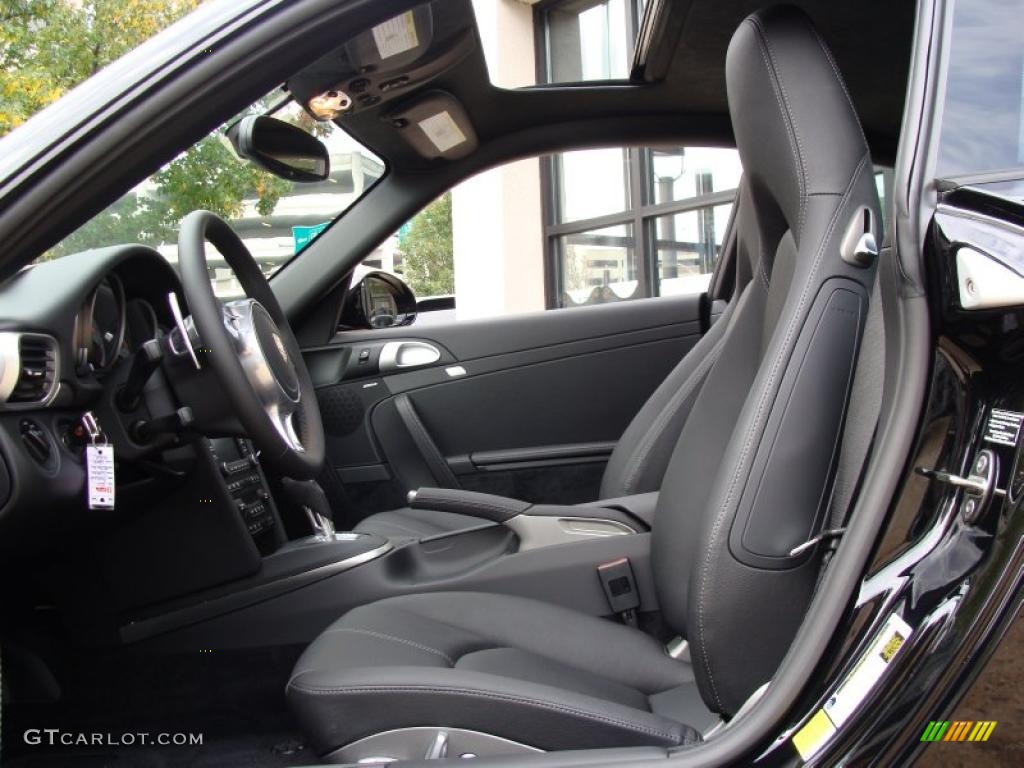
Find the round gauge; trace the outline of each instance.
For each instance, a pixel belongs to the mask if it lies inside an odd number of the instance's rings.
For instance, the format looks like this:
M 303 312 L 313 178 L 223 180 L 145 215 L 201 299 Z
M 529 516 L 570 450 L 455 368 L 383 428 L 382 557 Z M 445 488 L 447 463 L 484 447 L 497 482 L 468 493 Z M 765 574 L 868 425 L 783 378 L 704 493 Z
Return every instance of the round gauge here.
M 123 289 L 120 282 L 115 276 L 111 275 L 104 279 L 87 299 L 77 321 L 76 345 L 78 360 L 94 371 L 103 371 L 109 369 L 114 363 L 121 348 L 125 329 L 125 305 Z

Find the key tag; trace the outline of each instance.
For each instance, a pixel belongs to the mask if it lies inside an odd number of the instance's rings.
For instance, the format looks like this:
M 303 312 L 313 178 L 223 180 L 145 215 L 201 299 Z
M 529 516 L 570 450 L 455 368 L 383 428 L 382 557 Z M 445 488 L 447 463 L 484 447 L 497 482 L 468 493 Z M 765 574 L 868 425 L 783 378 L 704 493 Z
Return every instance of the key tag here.
M 113 510 L 115 505 L 114 447 L 109 443 L 103 434 L 94 415 L 87 411 L 82 418 L 82 423 L 89 436 L 90 444 L 86 446 L 86 457 L 88 506 L 90 510 Z

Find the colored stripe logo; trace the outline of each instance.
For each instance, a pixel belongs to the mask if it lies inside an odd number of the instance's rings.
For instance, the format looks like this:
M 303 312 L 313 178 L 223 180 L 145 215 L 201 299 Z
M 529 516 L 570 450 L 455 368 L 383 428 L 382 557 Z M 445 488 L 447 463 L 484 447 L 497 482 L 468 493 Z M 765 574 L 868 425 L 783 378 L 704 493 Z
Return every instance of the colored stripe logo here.
M 925 729 L 919 741 L 926 742 L 936 742 L 940 741 L 961 742 L 967 741 L 978 742 L 988 741 L 998 721 L 931 721 Z

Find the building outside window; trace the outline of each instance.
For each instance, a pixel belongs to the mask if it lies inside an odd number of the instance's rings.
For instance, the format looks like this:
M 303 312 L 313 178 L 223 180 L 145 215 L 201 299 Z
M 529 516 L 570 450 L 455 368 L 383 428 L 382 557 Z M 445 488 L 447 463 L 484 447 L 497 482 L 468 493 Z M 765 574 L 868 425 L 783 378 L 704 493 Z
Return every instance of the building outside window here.
M 736 151 L 731 149 L 695 147 L 675 148 L 615 148 L 564 153 L 544 159 L 544 174 L 552 192 L 545 220 L 545 243 L 548 280 L 548 306 L 552 308 L 705 291 L 719 253 L 742 169 Z
M 535 23 L 542 43 L 539 49 L 542 55 L 538 65 L 545 82 L 580 82 L 596 80 L 627 80 L 644 3 L 635 0 L 554 0 L 536 3 Z
M 549 191 L 545 208 L 545 253 L 548 308 L 566 307 L 705 290 L 719 252 L 741 170 L 735 149 L 669 147 L 665 148 L 612 148 L 563 153 L 543 160 L 542 174 Z M 539 74 L 547 84 L 628 78 L 644 3 L 634 0 L 557 0 L 536 4 L 535 15 Z

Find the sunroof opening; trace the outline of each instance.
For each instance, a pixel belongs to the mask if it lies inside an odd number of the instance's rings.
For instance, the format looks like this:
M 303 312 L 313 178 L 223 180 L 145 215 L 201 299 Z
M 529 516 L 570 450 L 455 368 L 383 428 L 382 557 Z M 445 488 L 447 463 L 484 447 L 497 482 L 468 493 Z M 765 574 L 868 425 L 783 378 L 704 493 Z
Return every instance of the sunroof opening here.
M 542 26 L 546 60 L 543 69 L 548 83 L 565 83 L 628 79 L 644 3 L 640 0 L 572 0 L 547 7 L 540 14 L 539 22 Z
M 474 8 L 492 83 L 505 89 L 539 84 L 601 82 L 629 79 L 638 31 L 647 0 L 557 0 L 549 3 L 525 4 L 497 4 L 474 0 Z

